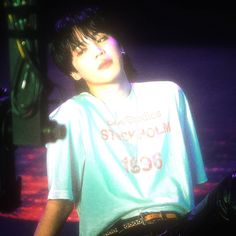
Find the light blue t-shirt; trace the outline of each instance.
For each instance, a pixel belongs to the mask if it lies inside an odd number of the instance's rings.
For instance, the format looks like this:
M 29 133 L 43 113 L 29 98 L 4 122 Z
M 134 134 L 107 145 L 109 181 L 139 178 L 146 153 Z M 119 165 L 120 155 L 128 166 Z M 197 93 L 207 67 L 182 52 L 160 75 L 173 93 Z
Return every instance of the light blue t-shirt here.
M 193 189 L 194 185 L 205 182 L 206 176 L 199 144 L 189 106 L 183 91 L 176 83 L 164 81 L 133 83 L 130 94 L 118 104 L 105 103 L 88 93 L 83 93 L 68 100 L 52 113 L 50 117 L 67 128 L 67 134 L 65 139 L 47 144 L 47 163 L 49 187 L 49 199 L 69 199 L 75 201 L 80 219 L 79 230 L 81 236 L 95 236 L 121 218 L 127 218 L 137 215 L 142 212 L 155 211 L 176 211 L 183 215 L 194 207 L 194 196 Z

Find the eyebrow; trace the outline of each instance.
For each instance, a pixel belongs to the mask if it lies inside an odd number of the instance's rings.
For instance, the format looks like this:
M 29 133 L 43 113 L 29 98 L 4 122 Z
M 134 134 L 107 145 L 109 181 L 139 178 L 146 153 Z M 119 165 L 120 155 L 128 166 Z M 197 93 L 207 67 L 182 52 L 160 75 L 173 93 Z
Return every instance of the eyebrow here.
M 94 32 L 96 31 L 91 32 L 91 31 L 84 32 L 82 31 L 81 33 L 81 30 L 75 29 L 73 33 L 71 45 L 72 50 L 76 50 L 76 48 L 80 48 L 81 49 L 85 48 L 88 43 L 85 41 L 86 39 L 97 40 L 97 38 L 102 37 L 108 34 L 101 32 Z

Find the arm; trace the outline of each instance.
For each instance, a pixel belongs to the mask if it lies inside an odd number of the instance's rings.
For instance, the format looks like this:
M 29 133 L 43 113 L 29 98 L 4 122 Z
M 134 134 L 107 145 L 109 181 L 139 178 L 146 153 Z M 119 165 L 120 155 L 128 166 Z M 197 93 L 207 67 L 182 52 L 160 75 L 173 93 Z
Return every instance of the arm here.
M 54 236 L 58 234 L 70 213 L 72 212 L 74 205 L 75 204 L 71 201 L 67 200 L 48 200 L 45 210 L 44 214 L 38 225 L 34 234 L 34 236 Z

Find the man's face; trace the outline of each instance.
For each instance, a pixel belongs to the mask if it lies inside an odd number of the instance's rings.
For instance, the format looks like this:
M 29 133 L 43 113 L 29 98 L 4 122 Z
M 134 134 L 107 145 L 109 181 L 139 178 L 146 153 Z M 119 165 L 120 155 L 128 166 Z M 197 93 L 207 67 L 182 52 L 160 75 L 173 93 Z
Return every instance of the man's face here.
M 95 39 L 87 38 L 83 38 L 85 43 L 81 46 L 72 51 L 72 63 L 75 68 L 77 72 L 71 74 L 74 79 L 80 79 L 81 77 L 87 82 L 88 86 L 104 85 L 112 82 L 119 77 L 119 75 L 123 69 L 123 63 L 121 57 L 120 48 L 117 41 L 111 36 L 103 33 L 99 33 L 95 35 Z M 82 37 L 79 34 L 78 37 Z

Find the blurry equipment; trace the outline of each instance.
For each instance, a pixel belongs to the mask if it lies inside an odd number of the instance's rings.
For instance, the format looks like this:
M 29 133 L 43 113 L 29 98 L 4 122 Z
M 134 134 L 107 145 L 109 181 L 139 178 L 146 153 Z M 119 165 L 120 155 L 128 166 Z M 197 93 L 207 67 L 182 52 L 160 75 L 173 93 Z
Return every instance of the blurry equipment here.
M 19 177 L 16 177 L 14 160 L 15 146 L 43 146 L 48 142 L 53 142 L 65 136 L 66 132 L 65 127 L 49 120 L 48 119 L 48 96 L 50 92 L 50 83 L 47 77 L 47 63 L 48 43 L 42 30 L 44 26 L 42 18 L 43 18 L 42 9 L 36 0 L 3 0 L 7 27 L 7 38 L 9 54 L 10 93 L 8 93 L 5 88 L 1 89 L 0 102 L 0 125 L 1 129 L 0 136 L 0 211 L 9 211 L 19 206 L 21 182 Z
M 55 126 L 55 124 L 48 121 L 48 102 L 47 100 L 49 92 L 50 84 L 47 78 L 47 54 L 48 44 L 42 29 L 46 30 L 42 19 L 39 17 L 43 17 L 42 9 L 36 0 L 9 0 L 5 2 L 6 15 L 8 24 L 9 46 L 9 55 L 11 95 L 13 143 L 16 145 L 32 145 L 40 146 L 52 139 L 62 138 L 65 134 L 64 126 Z M 53 134 L 60 135 L 57 137 L 53 137 Z M 59 129 L 56 131 L 53 129 Z
M 10 80 L 11 88 L 12 123 L 13 143 L 17 145 L 42 145 L 42 125 L 46 116 L 43 115 L 48 113 L 45 106 L 45 96 L 42 96 L 46 78 L 46 46 L 41 37 L 39 31 L 39 21 L 37 13 L 37 5 L 34 0 L 30 1 L 13 0 L 11 1 L 5 1 L 6 16 L 8 21 L 9 49 Z

